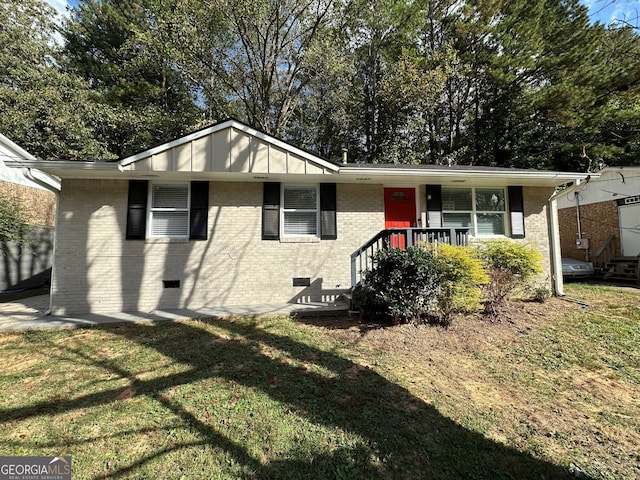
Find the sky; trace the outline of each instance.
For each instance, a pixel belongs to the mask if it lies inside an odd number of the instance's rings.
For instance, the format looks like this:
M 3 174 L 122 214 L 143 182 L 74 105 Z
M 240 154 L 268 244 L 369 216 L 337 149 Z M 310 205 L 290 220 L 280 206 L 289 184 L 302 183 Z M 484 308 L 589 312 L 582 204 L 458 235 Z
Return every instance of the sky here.
M 592 22 L 599 21 L 606 25 L 619 20 L 625 21 L 636 27 L 640 27 L 640 0 L 579 0 L 589 8 L 590 15 Z M 47 0 L 47 2 L 59 12 L 63 14 L 66 12 L 66 8 L 68 4 L 75 5 L 75 0 Z
M 618 21 L 624 21 L 636 27 L 640 26 L 639 16 L 640 14 L 640 0 L 581 0 L 581 2 L 589 8 L 590 15 L 592 22 L 597 20 L 606 25 Z

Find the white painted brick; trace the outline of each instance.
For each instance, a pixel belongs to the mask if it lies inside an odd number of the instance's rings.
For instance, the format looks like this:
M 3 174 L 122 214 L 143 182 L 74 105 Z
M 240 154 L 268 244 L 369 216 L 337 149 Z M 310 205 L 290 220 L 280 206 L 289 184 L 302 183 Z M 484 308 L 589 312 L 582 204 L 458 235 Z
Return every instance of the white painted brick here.
M 151 311 L 158 308 L 196 308 L 207 306 L 295 301 L 301 295 L 318 299 L 322 293 L 336 293 L 350 288 L 350 254 L 384 228 L 382 185 L 337 185 L 337 212 L 338 240 L 323 240 L 316 243 L 290 243 L 261 240 L 262 190 L 262 183 L 210 182 L 208 241 L 125 240 L 128 183 L 124 181 L 96 180 L 64 180 L 61 197 L 53 290 L 53 314 L 102 313 L 132 310 Z M 550 194 L 549 189 L 524 188 L 527 241 L 537 247 L 548 261 L 548 232 L 546 220 L 546 200 Z M 293 277 L 311 277 L 311 288 L 292 287 Z M 181 289 L 163 289 L 162 280 L 181 280 Z

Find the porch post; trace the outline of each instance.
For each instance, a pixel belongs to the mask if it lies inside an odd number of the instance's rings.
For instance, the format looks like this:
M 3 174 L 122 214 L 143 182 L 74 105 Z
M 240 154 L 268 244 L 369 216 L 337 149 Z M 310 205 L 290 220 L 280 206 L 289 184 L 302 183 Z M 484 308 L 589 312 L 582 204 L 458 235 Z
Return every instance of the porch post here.
M 450 243 L 452 246 L 456 246 L 458 242 L 457 241 L 457 235 L 456 230 L 455 228 L 451 228 L 450 231 Z

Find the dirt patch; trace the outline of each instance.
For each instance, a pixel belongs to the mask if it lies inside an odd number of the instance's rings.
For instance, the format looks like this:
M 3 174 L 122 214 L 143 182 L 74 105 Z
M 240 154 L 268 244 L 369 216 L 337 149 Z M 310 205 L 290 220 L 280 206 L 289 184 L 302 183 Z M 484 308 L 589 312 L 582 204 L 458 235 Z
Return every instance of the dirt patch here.
M 576 314 L 596 313 L 611 318 L 611 304 L 617 300 L 593 295 L 586 309 L 581 303 L 552 298 L 543 304 L 524 301 L 512 301 L 501 312 L 500 320 L 492 321 L 480 316 L 459 317 L 447 328 L 424 325 L 405 325 L 382 327 L 361 323 L 357 315 L 335 319 L 315 319 L 313 326 L 348 346 L 351 359 L 374 370 L 406 388 L 416 397 L 436 408 L 440 413 L 467 428 L 478 432 L 493 440 L 548 459 L 557 464 L 578 464 L 596 478 L 628 478 L 632 469 L 628 453 L 637 451 L 640 428 L 637 406 L 640 393 L 636 385 L 618 377 L 606 362 L 582 365 L 576 355 L 599 358 L 590 354 L 589 340 L 575 328 Z M 554 348 L 545 348 L 546 342 L 552 342 Z
M 308 323 L 315 327 L 331 331 L 331 335 L 346 341 L 358 341 L 373 345 L 382 350 L 396 352 L 432 351 L 446 349 L 450 352 L 471 352 L 493 346 L 497 347 L 506 342 L 511 342 L 520 335 L 526 335 L 531 330 L 551 323 L 556 315 L 561 315 L 580 310 L 580 305 L 552 297 L 545 304 L 523 301 L 515 301 L 508 304 L 503 310 L 499 320 L 491 321 L 479 316 L 456 317 L 448 328 L 428 325 L 411 325 L 381 326 L 361 322 L 359 315 L 314 319 Z

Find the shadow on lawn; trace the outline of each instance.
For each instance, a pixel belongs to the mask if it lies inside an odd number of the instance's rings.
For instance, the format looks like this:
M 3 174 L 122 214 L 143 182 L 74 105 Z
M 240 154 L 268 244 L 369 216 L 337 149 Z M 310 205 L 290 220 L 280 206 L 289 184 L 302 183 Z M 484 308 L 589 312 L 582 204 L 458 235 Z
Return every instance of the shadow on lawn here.
M 474 478 L 528 478 L 537 479 L 570 478 L 569 471 L 492 441 L 453 422 L 403 388 L 389 381 L 367 368 L 328 352 L 268 332 L 253 324 L 212 319 L 204 321 L 226 331 L 231 338 L 224 339 L 211 334 L 193 324 L 178 322 L 155 323 L 156 334 L 142 333 L 140 327 L 125 325 L 96 327 L 121 336 L 146 348 L 152 348 L 176 361 L 191 366 L 189 370 L 165 377 L 148 380 L 131 379 L 131 373 L 108 361 L 85 358 L 91 362 L 130 379 L 134 394 L 152 397 L 200 434 L 202 441 L 178 446 L 173 450 L 206 444 L 222 449 L 248 472 L 246 478 L 270 479 L 283 478 L 417 478 L 425 479 Z M 206 423 L 163 394 L 168 388 L 208 378 L 220 378 L 258 389 L 316 424 L 340 428 L 363 437 L 367 443 L 355 448 L 343 447 L 335 449 L 332 454 L 301 452 L 265 465 L 251 455 L 243 445 L 226 437 L 222 431 Z M 118 391 L 108 391 L 71 400 L 58 400 L 22 409 L 8 409 L 0 412 L 3 418 L 24 418 L 46 410 L 52 412 L 103 404 L 113 401 Z M 263 345 L 285 352 L 292 359 L 315 364 L 334 373 L 331 378 L 271 358 L 262 353 Z M 103 478 L 134 475 L 139 466 L 170 451 L 160 450 L 119 470 L 108 472 Z M 373 456 L 382 460 L 373 463 Z

